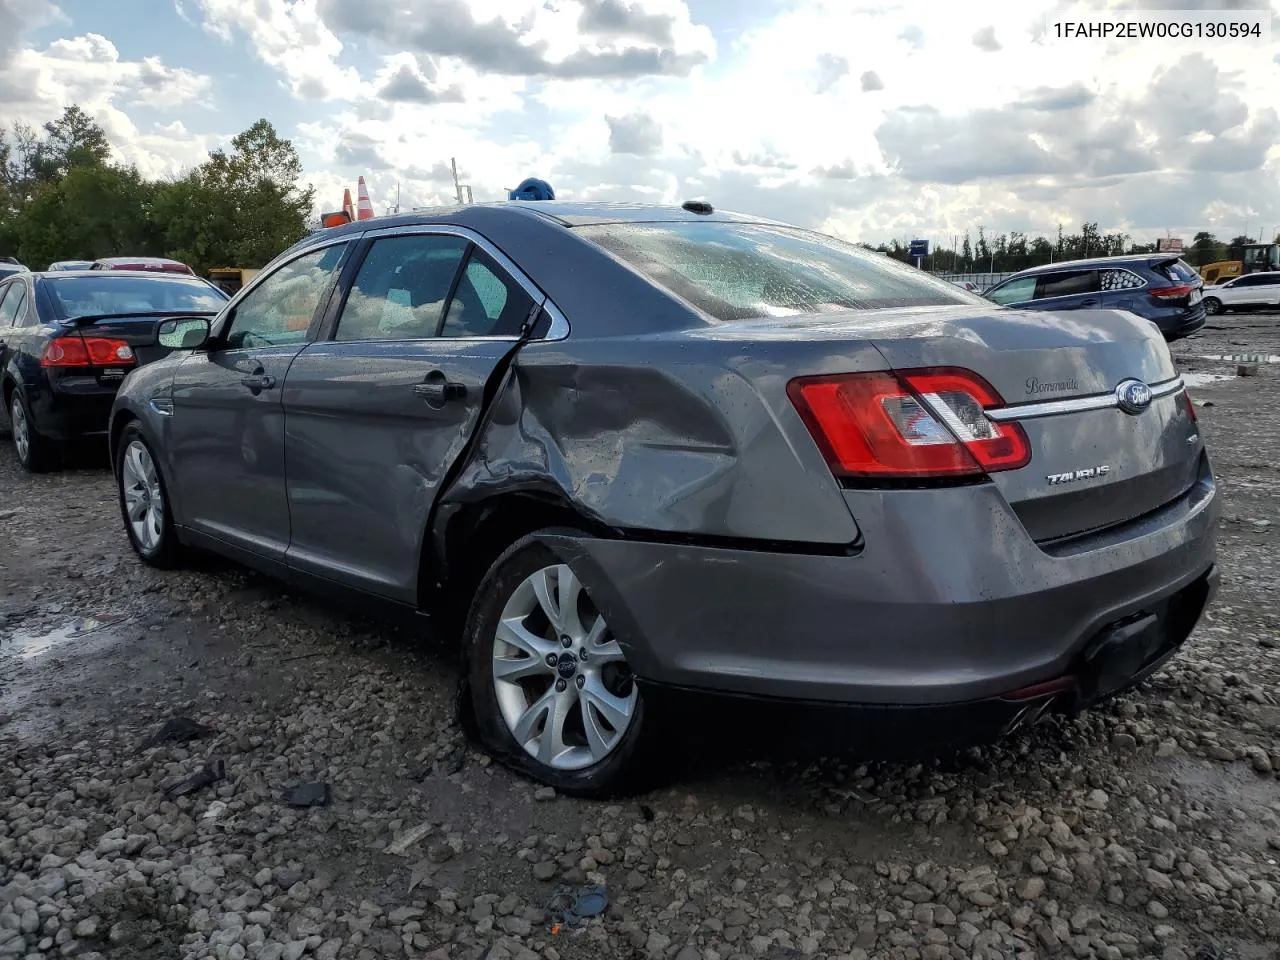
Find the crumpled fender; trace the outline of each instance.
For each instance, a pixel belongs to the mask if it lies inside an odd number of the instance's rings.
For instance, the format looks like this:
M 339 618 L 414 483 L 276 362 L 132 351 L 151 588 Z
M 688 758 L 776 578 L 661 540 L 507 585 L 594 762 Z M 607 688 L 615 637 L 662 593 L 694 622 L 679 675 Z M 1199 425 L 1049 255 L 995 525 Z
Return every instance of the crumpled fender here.
M 592 522 L 632 534 L 835 545 L 855 542 L 859 531 L 823 461 L 803 458 L 778 421 L 778 416 L 740 372 L 692 352 L 688 360 L 640 362 L 571 360 L 554 344 L 533 343 L 522 348 L 492 402 L 467 458 L 438 502 L 445 516 L 450 505 L 473 503 L 510 491 L 539 492 L 552 496 Z

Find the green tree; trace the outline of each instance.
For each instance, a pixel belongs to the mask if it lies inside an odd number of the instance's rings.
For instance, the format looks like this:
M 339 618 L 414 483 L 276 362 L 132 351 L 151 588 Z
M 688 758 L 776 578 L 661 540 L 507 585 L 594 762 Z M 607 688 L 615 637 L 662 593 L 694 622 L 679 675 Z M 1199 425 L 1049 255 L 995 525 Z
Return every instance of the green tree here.
M 1256 242 L 1252 237 L 1240 235 L 1233 238 L 1227 247 L 1227 254 L 1226 259 L 1231 260 L 1244 260 L 1244 249 L 1245 245 L 1252 244 Z
M 200 273 L 217 266 L 260 267 L 306 234 L 313 201 L 313 190 L 299 186 L 302 170 L 295 148 L 288 140 L 281 139 L 268 121 L 260 120 L 232 140 L 230 151 L 214 150 L 205 162 L 181 179 L 158 188 L 154 206 L 154 218 L 161 227 L 164 243 L 173 255 L 193 265 Z
M 38 185 L 37 172 L 40 160 L 41 144 L 38 132 L 27 124 L 15 123 L 12 129 L 12 146 L 6 136 L 5 162 L 2 173 L 8 201 L 15 210 L 32 197 Z
M 36 149 L 34 160 L 34 172 L 38 180 L 46 182 L 61 179 L 76 167 L 102 167 L 110 160 L 111 148 L 105 132 L 93 119 L 75 104 L 65 108 L 61 117 L 44 125 L 45 136 Z
M 1206 231 L 1202 231 L 1195 234 L 1188 255 L 1188 259 L 1191 264 L 1198 267 L 1226 258 L 1219 254 L 1226 252 L 1221 250 L 1221 246 L 1213 234 Z
M 161 255 L 163 251 L 158 233 L 149 215 L 150 200 L 155 187 L 143 179 L 134 167 L 84 165 L 74 167 L 58 181 L 43 185 L 24 210 L 17 230 L 19 258 L 36 270 L 59 259 L 94 259 L 126 253 L 133 255 Z

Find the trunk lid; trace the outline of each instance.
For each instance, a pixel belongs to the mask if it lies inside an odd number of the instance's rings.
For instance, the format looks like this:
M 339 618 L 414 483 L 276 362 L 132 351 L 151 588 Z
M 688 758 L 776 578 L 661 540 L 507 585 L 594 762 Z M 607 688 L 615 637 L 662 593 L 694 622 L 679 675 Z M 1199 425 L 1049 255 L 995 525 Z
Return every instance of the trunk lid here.
M 1150 322 L 1123 311 L 1027 311 L 943 307 L 849 312 L 768 321 L 802 340 L 857 337 L 873 345 L 892 368 L 959 367 L 980 375 L 1001 395 L 1027 436 L 1032 451 L 1028 466 L 989 475 L 1034 539 L 1043 543 L 1109 527 L 1139 517 L 1177 499 L 1195 485 L 1204 453 L 1196 425 L 1178 385 L 1176 368 L 1162 335 Z M 1124 412 L 1115 402 L 1116 385 L 1131 378 L 1153 387 L 1150 405 L 1133 413 Z
M 155 331 L 159 322 L 173 317 L 206 316 L 212 319 L 217 313 L 212 311 L 175 311 L 118 315 L 87 316 L 76 318 L 71 323 L 82 336 L 111 338 L 126 341 L 135 353 L 136 367 L 165 357 L 173 349 L 160 346 L 155 340 Z

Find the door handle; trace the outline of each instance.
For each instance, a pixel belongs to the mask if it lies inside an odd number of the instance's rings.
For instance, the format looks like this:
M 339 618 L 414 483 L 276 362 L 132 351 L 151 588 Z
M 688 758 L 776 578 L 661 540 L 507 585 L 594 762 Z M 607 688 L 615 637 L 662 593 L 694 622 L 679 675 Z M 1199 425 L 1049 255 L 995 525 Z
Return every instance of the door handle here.
M 1096 306 L 1099 302 L 1097 298 L 1088 298 L 1081 301 L 1079 306 L 1085 307 Z
M 464 399 L 466 395 L 466 388 L 464 384 L 448 381 L 442 371 L 434 371 L 425 378 L 423 382 L 414 386 L 413 391 L 416 395 L 432 404 L 441 404 L 454 400 Z
M 252 391 L 256 393 L 262 390 L 274 388 L 276 381 L 274 377 L 259 370 L 253 374 L 242 378 L 241 383 Z

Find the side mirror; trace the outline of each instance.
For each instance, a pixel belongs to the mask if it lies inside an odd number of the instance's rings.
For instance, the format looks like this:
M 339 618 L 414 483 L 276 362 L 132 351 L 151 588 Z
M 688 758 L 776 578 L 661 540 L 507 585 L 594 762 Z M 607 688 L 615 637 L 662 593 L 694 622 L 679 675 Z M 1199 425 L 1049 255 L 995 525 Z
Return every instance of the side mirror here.
M 157 324 L 155 339 L 161 346 L 172 349 L 197 349 L 205 345 L 210 336 L 210 320 L 205 317 L 181 317 L 162 320 Z

